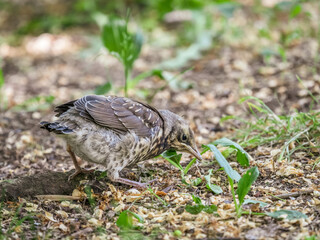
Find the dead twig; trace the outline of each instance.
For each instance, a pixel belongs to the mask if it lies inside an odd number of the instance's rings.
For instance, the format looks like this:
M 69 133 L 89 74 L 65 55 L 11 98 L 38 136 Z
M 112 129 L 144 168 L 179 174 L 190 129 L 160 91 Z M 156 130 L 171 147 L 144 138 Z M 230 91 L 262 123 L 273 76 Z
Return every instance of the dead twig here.
M 71 235 L 72 238 L 74 238 L 78 237 L 82 235 L 85 235 L 92 232 L 93 230 L 93 229 L 89 227 L 84 229 L 83 229 L 76 232 Z
M 35 197 L 39 199 L 40 200 L 44 200 L 61 201 L 65 201 L 76 200 L 80 200 L 81 198 L 82 197 L 78 197 L 66 195 L 36 195 Z
M 277 195 L 276 196 L 272 196 L 273 201 L 274 200 L 283 199 L 287 199 L 291 197 L 297 197 L 299 196 L 313 193 L 314 191 L 313 189 L 309 189 L 307 190 L 303 190 L 296 192 L 289 193 Z

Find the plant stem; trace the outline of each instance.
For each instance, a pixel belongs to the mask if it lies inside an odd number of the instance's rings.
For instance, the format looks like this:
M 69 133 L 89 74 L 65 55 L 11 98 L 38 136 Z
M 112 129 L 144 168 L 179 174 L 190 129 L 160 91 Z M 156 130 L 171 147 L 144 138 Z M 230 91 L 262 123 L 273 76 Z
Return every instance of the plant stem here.
M 154 192 L 149 186 L 147 190 L 153 195 L 157 198 L 160 200 L 158 201 L 160 201 L 166 206 L 168 206 L 168 203 L 164 200 L 161 198 L 155 193 Z
M 241 214 L 252 215 L 260 215 L 264 216 L 268 214 L 264 213 L 254 212 L 246 211 L 241 211 Z
M 233 198 L 234 203 L 236 211 L 238 217 L 240 217 L 242 212 L 241 210 L 241 206 L 238 206 L 235 195 L 234 187 L 234 183 L 232 179 L 228 176 L 229 183 L 231 187 L 231 191 Z
M 125 94 L 125 97 L 128 97 L 128 83 L 130 80 L 130 72 L 131 72 L 129 68 L 127 67 L 125 67 L 125 86 L 124 90 Z
M 196 161 L 196 158 L 193 158 L 186 167 L 183 172 L 184 175 L 186 175 L 189 170 Z
M 184 170 L 183 173 L 185 176 L 189 170 L 196 161 L 198 159 L 194 158 L 188 163 L 188 164 Z M 201 155 L 208 151 L 210 149 L 205 149 L 207 150 L 203 150 L 201 153 Z

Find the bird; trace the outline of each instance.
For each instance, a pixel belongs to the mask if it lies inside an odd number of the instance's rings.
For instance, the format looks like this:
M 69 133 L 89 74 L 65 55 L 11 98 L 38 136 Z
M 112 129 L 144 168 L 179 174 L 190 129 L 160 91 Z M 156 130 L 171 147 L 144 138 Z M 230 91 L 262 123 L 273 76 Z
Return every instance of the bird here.
M 139 188 L 146 188 L 148 183 L 143 183 L 120 177 L 120 172 L 125 168 L 133 165 L 141 161 L 151 159 L 170 149 L 189 153 L 198 159 L 203 160 L 196 145 L 194 134 L 187 121 L 180 116 L 168 110 L 158 110 L 150 105 L 145 103 L 128 98 L 115 96 L 91 95 L 87 95 L 83 97 L 63 104 L 56 107 L 54 111 L 56 120 L 52 122 L 44 121 L 40 122 L 40 127 L 62 138 L 66 143 L 66 149 L 74 163 L 75 171 L 69 178 L 69 180 L 81 173 L 88 172 L 80 167 L 76 157 L 77 156 L 83 160 L 104 166 L 107 172 L 107 176 L 112 182 L 117 182 Z

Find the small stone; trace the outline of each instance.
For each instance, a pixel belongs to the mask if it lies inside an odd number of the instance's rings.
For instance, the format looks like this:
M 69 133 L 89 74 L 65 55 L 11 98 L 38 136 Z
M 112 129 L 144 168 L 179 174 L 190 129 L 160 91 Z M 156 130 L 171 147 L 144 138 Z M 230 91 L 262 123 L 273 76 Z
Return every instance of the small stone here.
M 95 226 L 101 226 L 102 224 L 102 222 L 94 218 L 92 218 L 88 220 L 88 223 Z
M 103 215 L 104 211 L 98 208 L 94 210 L 94 214 L 93 215 L 96 219 L 101 220 Z
M 177 214 L 179 214 L 179 215 L 183 213 L 184 211 L 184 207 L 180 207 L 176 209 Z

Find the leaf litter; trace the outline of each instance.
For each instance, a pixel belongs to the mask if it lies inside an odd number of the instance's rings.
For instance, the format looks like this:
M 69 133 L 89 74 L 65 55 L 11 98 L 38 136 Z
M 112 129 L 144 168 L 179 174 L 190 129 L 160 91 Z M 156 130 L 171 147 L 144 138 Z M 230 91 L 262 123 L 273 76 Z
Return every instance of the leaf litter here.
M 190 169 L 185 178 L 186 185 L 182 180 L 180 171 L 161 158 L 140 163 L 131 170 L 125 173 L 130 179 L 145 181 L 158 178 L 157 183 L 151 186 L 153 192 L 133 189 L 117 184 L 113 184 L 104 177 L 95 181 L 85 180 L 69 195 L 80 200 L 70 200 L 45 197 L 20 198 L 17 202 L 2 200 L 0 210 L 1 233 L 17 239 L 23 236 L 27 238 L 63 238 L 69 236 L 74 238 L 111 239 L 124 238 L 129 235 L 140 237 L 145 236 L 158 239 L 173 239 L 178 236 L 187 239 L 220 238 L 236 238 L 259 239 L 265 238 L 298 239 L 315 234 L 320 235 L 320 171 L 318 143 L 314 142 L 312 151 L 300 149 L 290 155 L 290 160 L 286 158 L 278 161 L 285 142 L 272 141 L 250 148 L 250 143 L 245 150 L 251 155 L 250 166 L 258 167 L 260 175 L 244 200 L 244 209 L 254 212 L 268 212 L 276 216 L 276 220 L 269 216 L 245 215 L 237 217 L 226 176 L 217 163 L 213 161 L 213 154 L 208 152 L 203 155 L 205 161 Z M 201 59 L 194 62 L 195 68 L 185 73 L 184 77 L 194 83 L 196 87 L 178 92 L 168 88 L 155 95 L 152 104 L 160 108 L 169 108 L 189 119 L 197 136 L 196 140 L 198 145 L 211 143 L 218 139 L 235 136 L 235 128 L 243 127 L 239 116 L 252 120 L 248 109 L 236 101 L 243 96 L 251 95 L 259 98 L 278 115 L 294 110 L 301 111 L 308 111 L 312 99 L 308 91 L 315 95 L 320 91 L 319 74 L 313 74 L 305 48 L 310 40 L 302 40 L 288 50 L 287 62 L 283 65 L 276 57 L 268 67 L 264 65 L 262 59 L 245 46 L 233 45 L 220 47 L 208 53 Z M 11 80 L 4 86 L 8 95 L 10 106 L 16 106 L 38 93 L 44 96 L 55 95 L 54 104 L 69 100 L 80 96 L 88 89 L 93 89 L 105 81 L 104 70 L 106 66 L 99 61 L 93 62 L 77 58 L 76 54 L 86 41 L 72 42 L 73 48 L 52 48 L 54 42 L 50 36 L 42 36 L 38 39 L 30 39 L 22 54 L 19 47 L 1 46 L 0 52 L 6 52 L 5 59 L 4 75 Z M 32 109 L 26 112 L 18 111 L 1 112 L 0 125 L 0 150 L 3 161 L 0 162 L 0 180 L 5 181 L 25 175 L 33 175 L 46 169 L 65 172 L 73 168 L 72 162 L 64 151 L 62 143 L 51 136 L 43 134 L 38 128 L 38 122 L 50 112 L 50 104 L 47 109 Z M 34 56 L 31 49 L 37 41 L 43 41 L 48 38 L 51 44 L 48 56 L 44 58 L 41 51 Z M 237 153 L 230 153 L 231 164 L 242 176 L 248 169 L 237 162 Z M 108 68 L 115 66 L 112 78 L 119 83 L 120 67 L 106 56 Z M 308 146 L 313 136 L 308 136 L 300 141 L 292 141 L 298 145 Z M 233 120 L 220 124 L 220 117 L 229 115 L 237 116 Z M 183 154 L 180 163 L 183 168 L 191 160 L 189 156 Z M 31 69 L 26 74 L 12 69 L 22 66 Z M 310 80 L 303 82 L 304 87 L 296 80 L 296 74 Z M 73 38 L 59 36 L 56 41 L 67 41 L 66 47 Z M 159 79 L 151 77 L 146 85 L 158 84 Z M 292 210 L 300 211 L 299 219 L 294 218 L 295 214 Z M 286 197 L 282 194 L 301 193 L 301 194 Z M 39 71 L 45 62 L 46 72 Z M 211 191 L 214 186 L 219 186 L 219 191 Z M 197 185 L 191 185 L 192 181 L 198 181 Z M 288 145 L 289 151 L 296 147 Z M 150 55 L 155 54 L 150 46 Z M 21 61 L 21 56 L 25 57 L 25 62 Z M 151 58 L 145 55 L 141 58 Z

